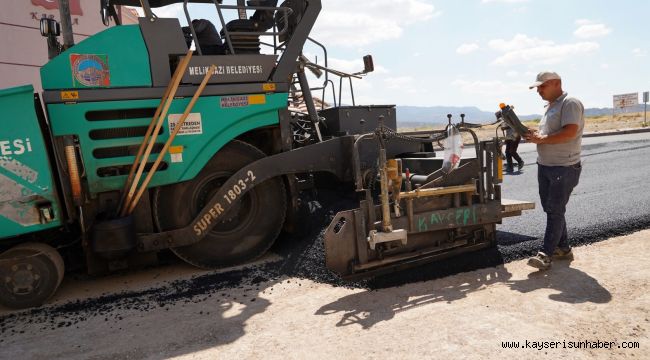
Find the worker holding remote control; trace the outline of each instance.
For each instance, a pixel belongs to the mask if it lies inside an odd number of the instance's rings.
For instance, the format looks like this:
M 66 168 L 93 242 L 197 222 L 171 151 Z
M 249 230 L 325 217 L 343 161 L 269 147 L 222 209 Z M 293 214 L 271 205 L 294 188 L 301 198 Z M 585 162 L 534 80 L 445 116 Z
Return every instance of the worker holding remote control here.
M 581 142 L 584 125 L 584 106 L 578 99 L 569 96 L 562 89 L 562 79 L 556 72 L 545 71 L 539 73 L 530 88 L 535 88 L 542 99 L 548 102 L 545 112 L 539 124 L 539 129 L 523 134 L 527 141 L 537 144 L 537 153 L 539 192 L 542 206 L 547 216 L 547 223 L 544 238 L 543 246 L 536 256 L 529 258 L 528 265 L 543 270 L 549 269 L 553 258 L 572 258 L 572 253 L 568 241 L 567 229 L 565 217 L 566 206 L 568 202 L 572 191 L 578 183 L 581 172 Z

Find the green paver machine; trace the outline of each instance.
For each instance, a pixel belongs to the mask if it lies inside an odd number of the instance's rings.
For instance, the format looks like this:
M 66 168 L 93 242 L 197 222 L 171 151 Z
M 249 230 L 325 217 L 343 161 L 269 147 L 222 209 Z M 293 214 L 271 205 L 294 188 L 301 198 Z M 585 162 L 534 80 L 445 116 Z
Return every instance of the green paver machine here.
M 0 304 L 20 308 L 42 305 L 57 289 L 66 269 L 83 269 L 93 275 L 156 262 L 160 250 L 169 249 L 184 261 L 202 268 L 216 268 L 247 262 L 267 252 L 282 229 L 289 230 L 298 222 L 301 192 L 315 188 L 314 177 L 329 173 L 359 193 L 359 207 L 337 214 L 325 234 L 326 266 L 344 277 L 366 276 L 494 245 L 496 222 L 532 207 L 531 203 L 502 201 L 500 187 L 502 166 L 498 139 L 480 142 L 469 128 L 461 124 L 457 128 L 474 136 L 471 154 L 456 160 L 459 167 L 452 171 L 443 167 L 444 158 L 435 154 L 433 145 L 448 136 L 446 131 L 397 134 L 394 105 L 355 106 L 340 105 L 318 109 L 304 70 L 325 74 L 324 91 L 335 86 L 328 76 L 351 80 L 373 70 L 372 57 L 364 58 L 365 69 L 353 75 L 311 62 L 301 52 L 308 37 L 321 9 L 321 0 L 239 0 L 229 5 L 216 0 L 190 1 L 212 4 L 221 29 L 189 16 L 188 0 L 101 0 L 103 20 L 117 23 L 75 45 L 58 43 L 59 24 L 49 18 L 41 21 L 41 33 L 47 37 L 50 60 L 41 68 L 42 94 L 35 94 L 32 85 L 0 90 L 2 132 L 0 141 Z M 189 26 L 183 28 L 176 18 L 158 18 L 151 9 L 182 2 Z M 140 6 L 144 14 L 138 24 L 120 25 L 114 6 Z M 304 102 L 304 110 L 288 106 L 298 100 Z

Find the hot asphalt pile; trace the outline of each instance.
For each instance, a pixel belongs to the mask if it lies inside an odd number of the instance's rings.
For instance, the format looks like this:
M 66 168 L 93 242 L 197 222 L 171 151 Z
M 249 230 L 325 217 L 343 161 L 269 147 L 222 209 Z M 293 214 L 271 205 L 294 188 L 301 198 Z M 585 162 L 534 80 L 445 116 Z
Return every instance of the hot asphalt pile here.
M 323 234 L 330 221 L 338 211 L 356 207 L 353 196 L 336 196 L 328 194 L 311 203 L 312 212 L 306 219 L 302 230 L 295 235 L 282 235 L 272 250 L 283 259 L 225 272 L 207 274 L 188 279 L 173 281 L 163 286 L 145 290 L 103 295 L 103 296 L 13 313 L 0 318 L 0 335 L 12 335 L 22 333 L 27 325 L 39 324 L 42 330 L 73 326 L 90 318 L 100 317 L 107 321 L 120 321 L 127 311 L 146 311 L 161 308 L 170 309 L 172 305 L 201 302 L 211 298 L 219 297 L 234 301 L 254 301 L 262 294 L 273 291 L 273 286 L 280 282 L 298 278 L 332 285 L 372 290 L 443 277 L 458 273 L 494 266 L 532 255 L 539 249 L 542 240 L 511 233 L 499 232 L 499 247 L 476 252 L 360 282 L 345 282 L 326 268 L 324 262 Z M 574 246 L 587 244 L 650 227 L 650 220 L 646 216 L 615 223 L 604 223 L 596 229 L 579 229 L 571 231 L 571 242 Z

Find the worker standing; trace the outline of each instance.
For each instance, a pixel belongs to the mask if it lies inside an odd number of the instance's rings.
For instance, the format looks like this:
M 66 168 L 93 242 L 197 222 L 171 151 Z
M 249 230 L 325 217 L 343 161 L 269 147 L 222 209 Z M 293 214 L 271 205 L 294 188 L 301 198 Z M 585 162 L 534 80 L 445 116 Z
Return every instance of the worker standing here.
M 581 142 L 584 125 L 584 105 L 577 99 L 569 96 L 562 89 L 561 77 L 556 73 L 545 71 L 538 74 L 530 89 L 537 88 L 537 92 L 543 100 L 548 101 L 545 112 L 539 124 L 539 130 L 528 133 L 525 137 L 528 141 L 537 144 L 538 160 L 538 172 L 539 192 L 542 206 L 547 216 L 547 222 L 542 250 L 535 256 L 529 259 L 528 265 L 543 270 L 548 269 L 551 265 L 551 258 L 572 258 L 572 253 L 568 241 L 565 211 L 572 191 L 578 183 L 581 172 Z
M 506 172 L 511 174 L 514 170 L 513 159 L 517 161 L 518 165 L 518 170 L 521 171 L 524 165 L 524 162 L 517 152 L 518 146 L 521 140 L 521 136 L 509 126 L 505 122 L 502 128 L 505 134 L 505 143 L 506 147 L 505 151 L 506 159 Z

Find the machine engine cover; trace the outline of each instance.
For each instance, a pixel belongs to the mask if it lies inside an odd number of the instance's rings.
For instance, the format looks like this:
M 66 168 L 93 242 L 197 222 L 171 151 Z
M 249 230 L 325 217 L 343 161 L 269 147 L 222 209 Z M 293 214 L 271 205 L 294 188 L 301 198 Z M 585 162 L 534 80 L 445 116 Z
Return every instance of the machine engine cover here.
M 394 130 L 397 128 L 396 113 L 395 105 L 370 105 L 368 106 L 342 106 L 325 109 L 320 111 L 318 114 L 326 119 L 326 128 L 322 131 L 327 135 L 333 136 L 352 135 L 367 133 L 374 131 L 379 124 L 379 117 L 384 116 L 383 121 L 384 125 Z

